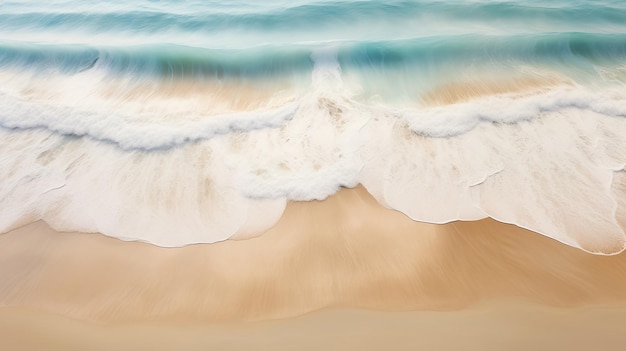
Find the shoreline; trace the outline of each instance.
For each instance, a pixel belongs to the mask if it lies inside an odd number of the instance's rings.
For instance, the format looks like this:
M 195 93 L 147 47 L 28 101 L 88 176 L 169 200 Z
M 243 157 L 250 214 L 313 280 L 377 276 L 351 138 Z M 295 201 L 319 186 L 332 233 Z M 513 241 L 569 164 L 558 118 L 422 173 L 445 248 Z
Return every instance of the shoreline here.
M 0 306 L 27 308 L 79 319 L 112 323 L 150 321 L 191 321 L 212 322 L 258 320 L 293 317 L 324 308 L 360 308 L 389 311 L 462 309 L 484 301 L 512 298 L 550 306 L 567 307 L 595 304 L 626 305 L 626 254 L 611 256 L 593 255 L 524 229 L 489 219 L 440 225 L 412 221 L 399 212 L 381 207 L 362 186 L 343 190 L 323 201 L 289 203 L 283 216 L 275 226 L 259 237 L 177 248 L 164 248 L 140 242 L 127 242 L 97 234 L 58 233 L 39 221 L 0 236 L 0 282 Z
M 340 349 L 378 350 L 391 345 L 398 350 L 413 350 L 417 347 L 444 350 L 502 350 L 554 349 L 585 350 L 600 347 L 604 350 L 621 350 L 626 339 L 626 276 L 626 253 L 613 256 L 593 255 L 522 228 L 488 219 L 472 222 L 455 222 L 441 225 L 415 222 L 400 213 L 380 206 L 362 186 L 343 190 L 323 201 L 289 203 L 281 221 L 260 237 L 167 249 L 140 242 L 127 242 L 98 234 L 57 233 L 40 220 L 0 236 L 0 348 L 27 350 L 134 350 L 148 347 L 152 350 L 184 349 L 189 350 L 248 350 L 252 348 L 313 350 Z

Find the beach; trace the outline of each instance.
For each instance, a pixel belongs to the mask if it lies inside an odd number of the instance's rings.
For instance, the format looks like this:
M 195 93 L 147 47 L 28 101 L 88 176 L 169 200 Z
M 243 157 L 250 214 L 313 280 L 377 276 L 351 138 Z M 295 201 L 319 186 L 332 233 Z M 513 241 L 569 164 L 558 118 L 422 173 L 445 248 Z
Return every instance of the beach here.
M 99 325 L 27 311 L 5 311 L 0 314 L 1 337 L 0 345 L 9 349 L 32 350 L 135 350 L 139 349 L 166 350 L 176 349 L 195 350 L 218 349 L 227 350 L 269 349 L 274 350 L 343 350 L 347 349 L 374 350 L 389 348 L 396 350 L 412 350 L 419 348 L 442 350 L 529 350 L 551 350 L 555 349 L 586 350 L 599 348 L 605 350 L 622 350 L 624 340 L 624 308 L 591 307 L 559 309 L 512 301 L 485 304 L 457 311 L 392 312 L 355 310 L 325 310 L 290 319 L 250 323 L 226 324 L 179 324 L 173 325 L 152 323 L 117 325 Z
M 407 350 L 416 345 L 442 345 L 451 350 L 461 345 L 477 349 L 510 345 L 510 349 L 547 348 L 551 345 L 576 344 L 581 351 L 598 342 L 608 349 L 619 349 L 624 338 L 622 321 L 626 318 L 626 255 L 603 256 L 593 255 L 517 227 L 488 220 L 437 225 L 412 221 L 401 213 L 381 207 L 361 186 L 354 189 L 345 189 L 323 201 L 290 203 L 280 221 L 270 230 L 257 238 L 177 248 L 161 248 L 145 243 L 121 241 L 98 234 L 57 233 L 40 221 L 0 236 L 1 280 L 5 282 L 0 297 L 4 344 L 79 350 L 82 344 L 96 346 L 106 338 L 110 344 L 116 338 L 129 349 L 143 345 L 164 349 L 176 345 L 230 347 L 243 350 L 257 344 L 287 349 L 292 345 L 309 349 L 353 347 L 376 349 L 385 344 Z M 41 334 L 41 344 L 25 335 Z
M 185 1 L 107 0 L 103 5 L 83 0 L 54 2 L 7 0 L 0 5 L 0 350 L 264 349 L 337 350 L 423 349 L 430 350 L 621 350 L 626 339 L 626 13 L 625 1 L 352 0 Z

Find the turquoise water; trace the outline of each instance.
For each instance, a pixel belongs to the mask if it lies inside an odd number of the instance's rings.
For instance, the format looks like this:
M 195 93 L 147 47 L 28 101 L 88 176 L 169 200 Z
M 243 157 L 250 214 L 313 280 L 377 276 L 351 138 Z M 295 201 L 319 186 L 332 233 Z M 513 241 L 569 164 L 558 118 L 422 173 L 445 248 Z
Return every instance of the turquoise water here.
M 417 220 L 439 223 L 488 217 L 525 227 L 590 252 L 611 253 L 624 249 L 624 197 L 618 190 L 626 161 L 626 2 L 622 1 L 152 1 L 60 2 L 2 1 L 0 11 L 0 232 L 35 219 L 44 219 L 57 229 L 97 232 L 129 240 L 141 240 L 169 247 L 259 234 L 278 220 L 287 202 L 327 198 L 340 188 L 363 184 L 381 203 Z
M 391 67 L 410 64 L 421 65 L 447 61 L 454 63 L 490 60 L 544 61 L 573 65 L 618 62 L 624 58 L 626 47 L 626 4 L 622 1 L 553 1 L 543 4 L 539 1 L 507 2 L 479 1 L 276 1 L 254 2 L 170 1 L 104 2 L 94 6 L 91 2 L 69 1 L 51 4 L 33 1 L 25 2 L 2 2 L 0 14 L 0 61 L 3 66 L 14 65 L 37 69 L 57 69 L 66 73 L 77 72 L 96 66 L 118 73 L 177 74 L 276 75 L 296 69 L 310 70 L 313 64 L 309 53 L 317 49 L 331 47 L 338 51 L 342 67 Z

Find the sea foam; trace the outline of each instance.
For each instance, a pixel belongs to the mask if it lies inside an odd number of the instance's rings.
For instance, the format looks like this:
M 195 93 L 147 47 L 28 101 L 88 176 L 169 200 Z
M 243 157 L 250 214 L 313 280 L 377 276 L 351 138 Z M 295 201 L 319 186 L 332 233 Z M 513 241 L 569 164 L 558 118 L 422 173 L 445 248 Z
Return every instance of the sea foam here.
M 117 4 L 111 12 L 45 8 L 34 12 L 25 4 L 9 2 L 0 29 L 0 233 L 41 218 L 58 230 L 97 232 L 127 240 L 140 240 L 163 246 L 178 246 L 257 236 L 277 222 L 289 201 L 321 201 L 341 189 L 362 184 L 380 203 L 418 221 L 441 223 L 490 217 L 533 230 L 564 243 L 597 254 L 614 254 L 625 249 L 624 177 L 626 164 L 626 40 L 623 23 L 614 15 L 624 4 L 608 1 L 586 10 L 560 3 L 548 8 L 531 4 L 459 2 L 458 6 L 421 2 L 306 2 L 292 7 L 276 4 L 237 7 L 193 2 L 188 9 L 175 5 L 144 3 L 142 11 L 130 11 L 127 4 Z M 450 19 L 452 25 L 434 29 L 411 22 L 412 15 Z M 337 9 L 354 9 L 355 27 L 348 30 Z M 510 20 L 510 28 L 490 19 L 495 13 Z M 54 39 L 69 26 L 73 33 L 63 40 Z M 521 23 L 543 17 L 534 29 Z M 574 21 L 585 14 L 593 26 Z M 359 34 L 364 27 L 371 36 L 363 37 Z M 319 33 L 312 28 L 324 22 Z
M 230 237 L 258 234 L 278 220 L 287 200 L 303 201 L 326 198 L 339 189 L 362 183 L 381 203 L 405 213 L 414 220 L 441 223 L 490 217 L 540 232 L 565 243 L 593 252 L 614 252 L 623 249 L 624 233 L 616 219 L 616 197 L 610 192 L 614 174 L 623 170 L 626 163 L 626 120 L 622 117 L 624 104 L 618 93 L 593 94 L 584 88 L 568 86 L 529 96 L 493 96 L 445 106 L 417 108 L 410 112 L 365 105 L 340 93 L 344 87 L 335 80 L 342 75 L 337 65 L 325 63 L 314 71 L 312 81 L 322 85 L 281 110 L 289 113 L 271 114 L 269 119 L 250 111 L 248 126 L 232 116 L 215 116 L 203 121 L 222 133 L 209 132 L 189 122 L 180 128 L 157 128 L 146 122 L 135 129 L 129 119 L 101 118 L 108 123 L 69 123 L 53 118 L 58 111 L 49 114 L 49 126 L 38 112 L 37 124 L 8 125 L 4 118 L 2 208 L 10 209 L 1 226 L 5 231 L 26 218 L 43 218 L 56 228 L 64 230 L 97 231 L 121 238 L 142 240 L 166 246 L 219 241 Z

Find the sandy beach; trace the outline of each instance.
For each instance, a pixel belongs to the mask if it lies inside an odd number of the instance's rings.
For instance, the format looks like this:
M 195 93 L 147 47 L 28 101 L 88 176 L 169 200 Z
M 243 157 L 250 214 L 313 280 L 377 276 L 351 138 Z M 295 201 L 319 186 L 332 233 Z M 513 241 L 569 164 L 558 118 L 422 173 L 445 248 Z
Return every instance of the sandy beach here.
M 100 343 L 110 334 L 129 350 L 146 341 L 154 349 L 167 349 L 166 345 L 190 345 L 186 350 L 211 345 L 226 349 L 248 349 L 254 345 L 304 349 L 379 349 L 396 341 L 399 349 L 442 342 L 449 349 L 462 348 L 491 349 L 526 349 L 530 347 L 569 343 L 587 349 L 600 339 L 604 349 L 618 349 L 619 341 L 626 341 L 626 290 L 626 254 L 610 256 L 593 255 L 520 228 L 488 219 L 474 222 L 458 222 L 442 225 L 414 222 L 399 212 L 383 208 L 360 186 L 354 189 L 344 189 L 324 201 L 290 203 L 282 219 L 270 230 L 257 238 L 175 248 L 162 248 L 139 242 L 127 242 L 97 234 L 57 233 L 42 222 L 36 222 L 0 236 L 0 305 L 1 343 L 17 349 L 85 349 L 108 349 L 112 344 Z M 484 338 L 493 329 L 494 337 Z M 289 333 L 280 332 L 286 328 L 294 329 Z M 468 339 L 454 338 L 464 334 Z
M 561 309 L 514 301 L 499 301 L 479 305 L 456 311 L 431 311 L 397 312 L 334 309 L 315 312 L 295 318 L 246 323 L 194 324 L 163 324 L 153 323 L 106 325 L 90 323 L 28 311 L 3 309 L 0 315 L 0 347 L 12 350 L 199 350 L 294 350 L 413 350 L 417 349 L 438 350 L 551 350 L 559 349 L 577 350 L 622 350 L 626 331 L 624 324 L 625 308 L 587 307 Z
M 166 0 L 106 1 L 65 0 L 60 2 L 0 0 L 0 351 L 186 350 L 604 350 L 626 350 L 626 20 L 626 1 L 320 1 L 178 1 Z

